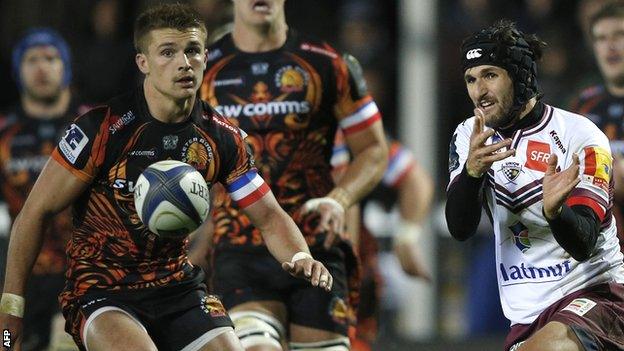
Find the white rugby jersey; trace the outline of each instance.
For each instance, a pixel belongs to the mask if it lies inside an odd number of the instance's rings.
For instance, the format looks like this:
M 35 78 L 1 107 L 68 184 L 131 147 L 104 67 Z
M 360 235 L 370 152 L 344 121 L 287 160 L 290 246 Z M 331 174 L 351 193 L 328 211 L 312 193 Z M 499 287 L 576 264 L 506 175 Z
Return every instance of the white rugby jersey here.
M 611 281 L 624 282 L 624 268 L 617 238 L 615 221 L 612 217 L 609 192 L 612 160 L 607 137 L 589 120 L 585 117 L 546 105 L 543 114 L 537 123 L 527 128 L 516 131 L 512 139 L 512 148 L 516 148 L 516 155 L 494 163 L 486 175 L 484 193 L 488 211 L 492 218 L 496 241 L 496 267 L 501 303 L 505 316 L 514 324 L 528 324 L 533 322 L 543 310 L 561 298 L 577 290 L 590 286 Z M 575 188 L 566 202 L 570 206 L 576 204 L 587 205 L 596 211 L 602 223 L 595 250 L 586 262 L 577 262 L 556 242 L 542 213 L 542 181 L 549 157 L 554 153 L 558 156 L 558 169 L 564 170 L 572 164 L 572 154 L 577 153 L 580 160 L 581 183 Z M 469 142 L 475 118 L 471 117 L 457 127 L 452 139 L 449 166 L 451 184 L 462 171 L 469 151 Z M 498 132 L 488 140 L 487 144 L 504 139 Z

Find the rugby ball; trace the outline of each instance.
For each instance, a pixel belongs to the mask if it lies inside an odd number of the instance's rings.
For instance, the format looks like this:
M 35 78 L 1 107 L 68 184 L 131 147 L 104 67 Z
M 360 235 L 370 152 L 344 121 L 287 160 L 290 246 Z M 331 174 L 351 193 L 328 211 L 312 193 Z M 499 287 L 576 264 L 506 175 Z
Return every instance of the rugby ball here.
M 191 165 L 175 160 L 164 160 L 152 164 L 145 169 L 137 180 L 134 191 L 134 202 L 137 213 L 142 222 L 147 226 L 149 230 L 162 238 L 179 238 L 184 237 L 200 226 L 208 215 L 210 206 L 209 189 L 202 175 Z

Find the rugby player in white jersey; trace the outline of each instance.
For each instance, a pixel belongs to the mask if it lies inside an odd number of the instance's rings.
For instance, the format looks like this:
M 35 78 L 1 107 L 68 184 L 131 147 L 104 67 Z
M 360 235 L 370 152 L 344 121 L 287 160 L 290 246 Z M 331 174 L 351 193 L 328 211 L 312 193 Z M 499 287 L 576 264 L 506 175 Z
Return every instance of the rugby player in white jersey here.
M 467 38 L 462 45 L 462 65 L 468 94 L 475 106 L 475 115 L 459 124 L 451 140 L 449 163 L 450 181 L 447 192 L 446 216 L 449 230 L 453 237 L 462 241 L 473 235 L 479 222 L 481 207 L 485 207 L 493 223 L 495 238 L 496 269 L 503 311 L 511 323 L 511 329 L 505 343 L 505 350 L 624 350 L 624 267 L 616 235 L 615 221 L 612 216 L 612 160 L 607 137 L 588 119 L 541 102 L 536 76 L 536 63 L 545 44 L 535 36 L 522 33 L 510 22 L 502 21 Z

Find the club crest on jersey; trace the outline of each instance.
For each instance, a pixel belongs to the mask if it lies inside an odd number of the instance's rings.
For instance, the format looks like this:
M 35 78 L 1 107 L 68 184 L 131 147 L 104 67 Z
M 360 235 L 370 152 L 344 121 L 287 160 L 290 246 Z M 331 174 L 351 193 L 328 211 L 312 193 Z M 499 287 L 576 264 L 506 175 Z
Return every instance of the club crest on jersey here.
M 226 312 L 224 307 L 218 298 L 214 295 L 209 295 L 202 297 L 200 306 L 203 311 L 208 314 L 212 317 L 222 317 L 226 316 Z
M 508 227 L 512 231 L 514 243 L 519 250 L 524 253 L 532 246 L 531 242 L 529 238 L 529 232 L 527 227 L 520 222 L 516 222 L 516 223 Z
M 305 70 L 298 66 L 293 66 L 289 65 L 281 68 L 276 72 L 275 77 L 275 84 L 283 93 L 299 92 L 303 91 L 309 80 L 309 75 Z
M 549 144 L 532 140 L 529 140 L 526 152 L 526 162 L 524 166 L 530 169 L 539 171 L 544 172 L 547 170 L 549 160 L 551 153 L 550 145 Z
M 213 158 L 213 151 L 209 143 L 205 139 L 197 137 L 194 137 L 186 142 L 182 148 L 181 161 L 186 163 L 192 166 L 198 170 L 205 170 Z
M 507 162 L 501 166 L 498 172 L 502 172 L 505 177 L 510 183 L 514 183 L 514 182 L 523 171 L 522 169 L 522 165 L 520 163 L 516 162 Z
M 172 150 L 176 148 L 177 146 L 178 140 L 178 136 L 176 135 L 167 135 L 162 138 L 163 143 L 163 148 L 166 150 Z

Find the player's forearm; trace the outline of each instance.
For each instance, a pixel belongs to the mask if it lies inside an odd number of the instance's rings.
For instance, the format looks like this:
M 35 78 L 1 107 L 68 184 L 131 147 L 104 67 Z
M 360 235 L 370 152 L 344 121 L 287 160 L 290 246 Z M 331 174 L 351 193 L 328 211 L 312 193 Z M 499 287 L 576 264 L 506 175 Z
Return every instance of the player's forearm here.
M 334 198 L 346 209 L 358 202 L 372 190 L 380 181 L 387 166 L 388 160 L 388 151 L 385 142 L 381 142 L 369 146 L 356 155 L 337 184 L 335 189 L 330 192 L 328 196 Z
M 587 260 L 591 255 L 595 248 L 600 229 L 600 221 L 597 216 L 590 207 L 579 205 L 569 207 L 563 204 L 561 213 L 555 218 L 548 221 L 554 237 L 561 247 L 567 252 L 576 260 L 580 262 Z
M 458 177 L 457 181 L 450 187 L 447 193 L 447 199 L 445 211 L 446 219 L 450 234 L 456 239 L 461 241 L 465 240 L 474 235 L 478 226 L 480 220 L 482 205 L 482 190 L 485 178 L 474 178 L 469 176 L 464 168 Z
M 345 220 L 346 230 L 350 237 L 353 245 L 356 249 L 359 248 L 360 233 L 361 227 L 361 218 L 360 220 L 361 213 L 359 204 L 355 204 L 348 209 L 345 214 Z
M 258 227 L 261 231 L 264 240 L 271 254 L 281 263 L 286 262 L 290 262 L 294 254 L 298 252 L 304 252 L 309 253 L 309 249 L 300 231 L 292 219 L 283 211 L 273 211 L 267 213 L 267 217 L 263 226 Z
M 9 246 L 8 250 L 4 292 L 23 296 L 27 280 L 36 259 L 40 251 L 43 239 L 43 230 L 44 216 L 31 215 L 22 211 L 16 219 L 11 231 Z
M 429 212 L 433 197 L 433 182 L 430 176 L 425 172 L 416 166 L 412 168 L 401 182 L 398 189 L 399 205 L 400 214 L 402 219 L 413 223 L 420 224 L 423 222 Z

